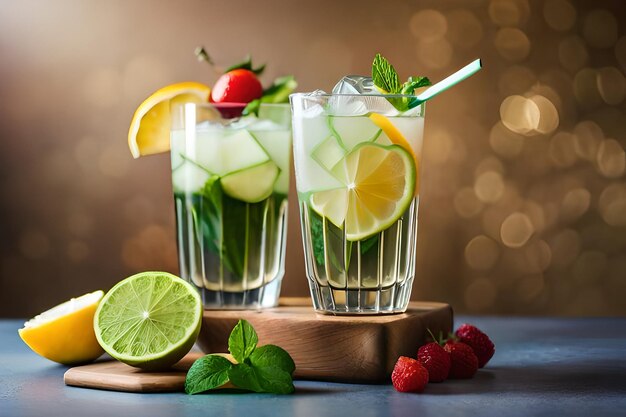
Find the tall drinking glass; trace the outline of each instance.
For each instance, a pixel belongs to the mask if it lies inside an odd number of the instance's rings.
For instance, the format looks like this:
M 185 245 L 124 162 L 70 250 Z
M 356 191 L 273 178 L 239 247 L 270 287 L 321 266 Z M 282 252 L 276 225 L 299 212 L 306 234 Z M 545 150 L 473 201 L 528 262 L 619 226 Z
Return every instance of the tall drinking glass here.
M 424 105 L 402 112 L 397 110 L 392 103 L 410 102 L 413 96 L 326 94 L 311 93 L 291 95 L 294 142 L 294 160 L 306 264 L 306 271 L 314 307 L 319 312 L 334 314 L 375 314 L 404 312 L 408 305 L 414 276 L 419 190 L 419 176 L 424 120 Z
M 209 104 L 184 103 L 172 106 L 171 155 L 180 275 L 200 289 L 206 309 L 253 309 L 277 306 L 284 266 L 291 143 L 290 113 L 288 104 L 270 104 L 261 106 L 257 116 L 253 115 L 238 118 L 224 119 L 216 108 Z

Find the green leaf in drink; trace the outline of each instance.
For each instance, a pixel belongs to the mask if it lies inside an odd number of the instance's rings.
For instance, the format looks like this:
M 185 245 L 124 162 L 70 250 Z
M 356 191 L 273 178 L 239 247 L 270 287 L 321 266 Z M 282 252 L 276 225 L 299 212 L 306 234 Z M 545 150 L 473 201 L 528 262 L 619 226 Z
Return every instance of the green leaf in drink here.
M 400 84 L 398 75 L 394 67 L 389 63 L 387 59 L 377 53 L 372 65 L 372 78 L 375 86 L 385 94 L 402 95 L 410 95 L 414 94 L 415 90 L 422 87 L 431 85 L 430 81 L 427 77 L 411 76 L 404 84 Z M 402 111 L 409 110 L 412 106 L 410 101 L 406 98 L 395 97 L 391 97 L 387 99 L 397 110 Z

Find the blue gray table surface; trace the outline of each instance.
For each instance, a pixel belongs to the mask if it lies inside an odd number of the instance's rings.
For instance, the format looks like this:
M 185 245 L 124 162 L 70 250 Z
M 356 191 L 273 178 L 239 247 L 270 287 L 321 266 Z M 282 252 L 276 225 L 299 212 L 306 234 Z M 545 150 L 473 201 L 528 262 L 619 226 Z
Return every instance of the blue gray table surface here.
M 561 319 L 553 318 L 459 317 L 455 323 L 471 322 L 484 329 L 496 343 L 496 353 L 490 363 L 471 380 L 451 380 L 438 384 L 429 384 L 423 394 L 409 394 L 396 392 L 391 385 L 360 385 L 305 381 L 296 381 L 296 391 L 294 395 L 240 394 L 215 393 L 206 395 L 188 396 L 182 393 L 152 394 L 125 393 L 64 386 L 63 374 L 67 368 L 45 360 L 30 351 L 18 337 L 17 330 L 23 323 L 17 320 L 0 320 L 0 416 L 194 416 L 316 416 L 366 417 L 371 416 L 601 416 L 626 416 L 626 318 Z

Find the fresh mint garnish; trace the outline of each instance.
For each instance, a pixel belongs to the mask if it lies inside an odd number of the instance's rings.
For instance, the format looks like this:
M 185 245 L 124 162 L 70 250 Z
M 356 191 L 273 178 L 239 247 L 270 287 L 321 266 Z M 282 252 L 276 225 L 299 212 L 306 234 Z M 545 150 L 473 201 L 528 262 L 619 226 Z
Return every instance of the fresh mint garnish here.
M 406 82 L 401 85 L 399 79 L 398 75 L 394 67 L 383 57 L 377 53 L 372 65 L 372 78 L 375 86 L 385 94 L 393 94 L 412 95 L 417 88 L 431 85 L 430 80 L 426 77 L 415 77 L 411 76 Z M 400 98 L 395 97 L 387 99 L 398 111 L 405 111 L 413 107 L 411 102 L 406 98 Z
M 185 383 L 185 391 L 189 394 L 194 394 L 203 392 L 220 387 L 229 381 L 229 371 L 234 365 L 227 359 L 217 355 L 207 355 L 193 362 L 192 366 L 188 371 Z
M 229 67 L 224 71 L 225 73 L 233 70 L 240 69 L 245 69 L 250 71 L 257 75 L 261 75 L 265 69 L 266 65 L 264 64 L 256 68 L 253 67 L 252 60 L 251 56 L 248 54 L 243 61 L 237 64 L 233 65 Z
M 238 363 L 234 364 L 219 355 L 207 355 L 194 362 L 187 375 L 185 386 L 185 391 L 189 394 L 194 394 L 211 390 L 218 388 L 229 382 L 238 389 L 262 393 L 288 394 L 294 391 L 292 375 L 295 370 L 295 364 L 289 354 L 283 349 L 274 345 L 266 345 L 257 347 L 258 337 L 253 327 L 246 320 L 240 320 L 231 333 L 228 343 L 230 353 Z
M 246 320 L 239 320 L 239 321 L 232 331 L 228 341 L 228 347 L 230 352 L 238 363 L 242 363 L 249 357 L 256 348 L 258 337 L 253 327 Z
M 258 113 L 261 103 L 284 103 L 288 102 L 289 95 L 294 91 L 297 86 L 297 83 L 292 75 L 276 78 L 271 86 L 265 89 L 261 98 L 251 101 L 244 109 L 242 114 L 244 115 L 254 114 L 258 115 Z
M 389 94 L 398 94 L 400 90 L 400 83 L 398 75 L 394 67 L 383 57 L 379 54 L 377 54 L 372 65 L 372 79 L 375 85 L 383 92 Z

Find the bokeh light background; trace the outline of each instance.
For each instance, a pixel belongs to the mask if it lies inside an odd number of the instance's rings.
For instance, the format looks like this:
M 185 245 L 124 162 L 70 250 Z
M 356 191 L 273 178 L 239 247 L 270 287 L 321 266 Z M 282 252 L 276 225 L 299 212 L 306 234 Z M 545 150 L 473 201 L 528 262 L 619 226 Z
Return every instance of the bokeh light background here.
M 602 2 L 555 0 L 373 1 L 260 2 L 250 1 L 160 1 L 0 0 L 0 316 L 29 316 L 73 296 L 99 288 L 105 289 L 134 272 L 159 269 L 178 272 L 168 154 L 132 161 L 125 139 L 133 110 L 151 92 L 164 85 L 186 79 L 212 83 L 215 75 L 192 55 L 196 45 L 204 44 L 216 61 L 228 66 L 250 52 L 257 61 L 268 63 L 265 84 L 278 75 L 293 73 L 300 82 L 299 90 L 329 89 L 343 74 L 368 72 L 376 51 L 388 57 L 404 79 L 413 73 L 438 80 L 477 57 L 482 57 L 484 70 L 427 105 L 416 279 L 412 298 L 447 301 L 459 312 L 485 314 L 626 315 L 626 273 L 626 4 L 618 0 Z M 307 295 L 295 194 L 292 194 L 285 295 Z

